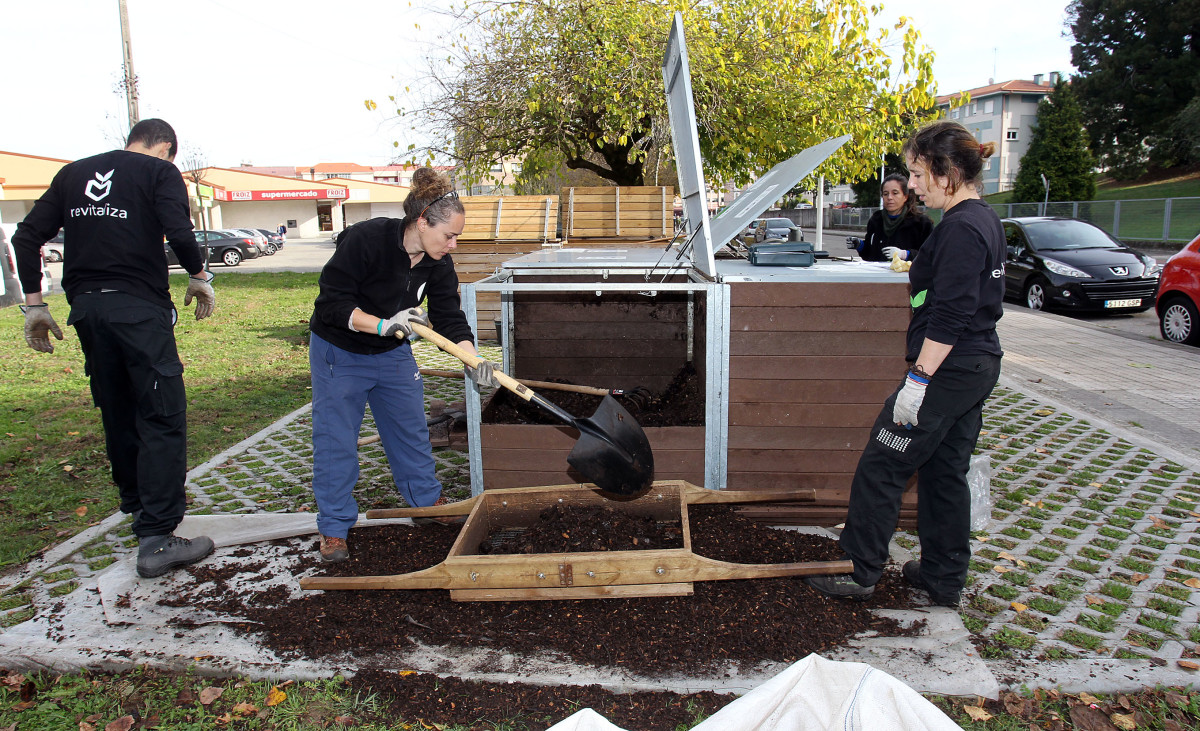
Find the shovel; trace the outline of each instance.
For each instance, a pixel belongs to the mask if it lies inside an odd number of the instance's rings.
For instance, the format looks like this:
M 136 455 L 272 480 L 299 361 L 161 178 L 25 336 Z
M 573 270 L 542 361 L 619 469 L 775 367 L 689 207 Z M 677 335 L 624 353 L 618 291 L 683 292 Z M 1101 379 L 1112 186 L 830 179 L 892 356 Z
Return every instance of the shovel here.
M 652 451 L 644 431 L 632 416 L 610 395 L 606 395 L 591 418 L 576 418 L 505 373 L 495 369 L 495 378 L 504 387 L 516 395 L 537 405 L 580 432 L 580 437 L 566 460 L 573 468 L 611 497 L 630 499 L 639 497 L 650 489 L 654 475 Z M 472 367 L 484 359 L 470 354 L 433 330 L 420 324 L 412 324 L 415 332 Z

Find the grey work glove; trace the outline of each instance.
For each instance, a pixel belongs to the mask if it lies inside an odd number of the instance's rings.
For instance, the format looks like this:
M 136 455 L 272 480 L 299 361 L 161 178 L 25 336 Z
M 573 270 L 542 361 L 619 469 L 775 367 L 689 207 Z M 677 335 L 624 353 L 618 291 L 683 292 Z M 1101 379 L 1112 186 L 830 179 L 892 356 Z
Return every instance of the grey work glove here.
M 907 260 L 907 250 L 892 246 L 885 246 L 882 250 L 883 255 L 887 260 L 891 260 L 896 252 L 897 252 L 902 260 Z
M 24 335 L 30 348 L 36 351 L 50 353 L 54 351 L 53 345 L 49 338 L 49 333 L 53 333 L 56 338 L 61 341 L 64 337 L 61 329 L 50 314 L 48 305 L 21 305 L 20 309 L 25 315 Z
M 191 304 L 192 300 L 196 298 L 195 319 L 200 320 L 212 315 L 215 310 L 215 293 L 210 283 L 216 276 L 209 272 L 202 271 L 200 277 L 190 275 L 184 301 L 185 307 Z M 207 274 L 207 277 L 202 276 Z
M 922 405 L 929 380 L 910 371 L 906 376 L 904 384 L 896 398 L 893 413 L 893 421 L 897 424 L 909 428 L 918 425 L 918 413 Z
M 860 244 L 861 240 L 855 237 L 846 237 L 845 241 L 848 249 L 852 249 L 857 250 Z
M 464 366 L 464 374 L 481 388 L 485 387 L 496 388 L 501 385 L 495 376 L 495 372 L 499 367 L 499 365 L 485 360 L 481 360 L 474 366 Z
M 384 337 L 393 337 L 400 333 L 406 338 L 413 333 L 412 324 L 417 323 L 429 328 L 430 324 L 428 315 L 418 307 L 413 307 L 399 312 L 387 319 L 381 320 L 377 327 L 377 334 Z

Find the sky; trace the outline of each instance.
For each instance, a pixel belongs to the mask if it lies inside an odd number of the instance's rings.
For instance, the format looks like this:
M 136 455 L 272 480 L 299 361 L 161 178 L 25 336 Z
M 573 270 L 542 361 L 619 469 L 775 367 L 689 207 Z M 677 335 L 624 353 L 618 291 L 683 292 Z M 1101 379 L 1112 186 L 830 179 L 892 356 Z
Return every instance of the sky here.
M 174 126 L 183 146 L 177 164 L 191 158 L 219 167 L 305 165 L 332 161 L 384 166 L 411 140 L 388 116 L 387 95 L 401 93 L 423 67 L 442 21 L 418 0 L 127 0 L 133 65 L 138 78 L 140 118 L 161 117 Z M 5 2 L 0 14 L 0 45 L 7 64 L 0 92 L 0 150 L 72 160 L 120 146 L 125 131 L 126 101 L 120 87 L 122 54 L 118 0 L 40 0 L 36 2 Z M 1065 25 L 1066 0 L 1008 0 L 1002 9 L 981 13 L 977 3 L 908 2 L 885 3 L 877 22 L 890 23 L 903 14 L 921 31 L 923 40 L 936 54 L 934 70 L 940 94 L 1053 71 L 1070 74 L 1070 34 Z M 367 110 L 365 99 L 380 101 L 380 109 Z

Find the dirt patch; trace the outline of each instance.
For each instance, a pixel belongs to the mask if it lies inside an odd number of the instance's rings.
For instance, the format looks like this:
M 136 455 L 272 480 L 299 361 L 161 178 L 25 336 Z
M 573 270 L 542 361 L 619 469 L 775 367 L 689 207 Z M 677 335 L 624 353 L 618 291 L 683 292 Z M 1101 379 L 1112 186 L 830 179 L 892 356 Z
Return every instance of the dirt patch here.
M 203 564 L 186 569 L 195 582 L 181 592 L 191 607 L 246 618 L 250 623 L 232 623 L 237 632 L 251 635 L 284 658 L 333 659 L 341 667 L 349 654 L 362 670 L 385 664 L 392 651 L 419 645 L 453 651 L 485 648 L 520 657 L 551 655 L 603 669 L 620 668 L 644 677 L 674 674 L 719 675 L 769 662 L 791 663 L 813 652 L 824 653 L 863 633 L 874 632 L 894 637 L 919 634 L 925 623 L 905 627 L 870 610 L 914 607 L 913 595 L 891 565 L 871 599 L 863 603 L 827 600 L 796 578 L 696 583 L 693 596 L 592 600 L 509 602 L 452 602 L 447 590 L 329 591 L 289 599 L 280 591 L 258 592 L 235 589 L 247 585 L 223 569 L 206 569 Z M 356 681 L 385 692 L 399 715 L 463 724 L 520 710 L 552 713 L 557 721 L 586 704 L 628 728 L 672 728 L 693 718 L 693 710 L 713 711 L 729 700 L 715 695 L 634 694 L 613 696 L 598 688 L 501 685 L 363 672 Z M 353 529 L 349 537 L 351 560 L 331 566 L 319 563 L 312 538 L 273 542 L 286 547 L 297 573 L 310 570 L 325 576 L 395 575 L 429 567 L 445 559 L 458 533 L 457 527 L 396 525 Z M 723 505 L 695 505 L 688 508 L 694 552 L 700 555 L 741 564 L 836 560 L 841 554 L 835 543 L 827 538 L 765 527 Z M 544 518 L 550 542 L 554 531 L 586 533 L 581 517 L 549 513 Z M 541 552 L 545 545 L 530 538 L 527 548 Z
M 618 397 L 619 403 L 644 427 L 685 426 L 702 426 L 705 422 L 705 401 L 703 382 L 693 366 L 685 365 L 662 392 Z M 513 395 L 505 389 L 497 389 L 483 410 L 482 421 L 489 424 L 537 424 L 558 425 L 562 422 L 538 406 Z M 577 418 L 590 417 L 600 405 L 602 397 L 548 389 L 535 390 L 539 395 Z M 552 382 L 561 382 L 561 379 L 545 379 Z
M 666 549 L 683 547 L 683 536 L 679 521 L 657 521 L 647 516 L 638 516 L 604 506 L 568 506 L 554 505 L 540 513 L 538 521 L 527 530 L 516 532 L 503 528 L 494 529 L 479 545 L 479 554 L 494 555 Z

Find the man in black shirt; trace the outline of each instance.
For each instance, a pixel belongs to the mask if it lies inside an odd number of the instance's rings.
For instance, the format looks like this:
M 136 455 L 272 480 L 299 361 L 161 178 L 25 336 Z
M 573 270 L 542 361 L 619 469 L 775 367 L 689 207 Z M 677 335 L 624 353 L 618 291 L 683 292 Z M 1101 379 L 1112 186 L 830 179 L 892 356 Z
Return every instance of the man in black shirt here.
M 60 341 L 64 336 L 41 297 L 40 246 L 62 227 L 65 233 L 63 287 L 71 308 L 67 323 L 76 327 L 95 405 L 100 407 L 113 478 L 119 489 L 121 511 L 134 515 L 133 532 L 139 537 L 138 574 L 148 578 L 200 560 L 213 551 L 214 543 L 207 537 L 187 539 L 173 535 L 186 509 L 186 397 L 173 329 L 177 314 L 170 298 L 164 237 L 190 276 L 184 304 L 196 299 L 196 320 L 212 315 L 216 300 L 192 228 L 186 189 L 180 172 L 172 163 L 179 145 L 172 127 L 160 119 L 139 121 L 131 130 L 126 147 L 64 165 L 12 237 L 25 298 L 25 337 L 31 349 L 52 354 L 51 332 Z

